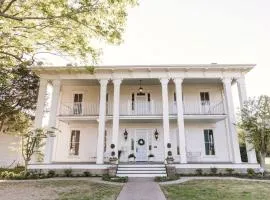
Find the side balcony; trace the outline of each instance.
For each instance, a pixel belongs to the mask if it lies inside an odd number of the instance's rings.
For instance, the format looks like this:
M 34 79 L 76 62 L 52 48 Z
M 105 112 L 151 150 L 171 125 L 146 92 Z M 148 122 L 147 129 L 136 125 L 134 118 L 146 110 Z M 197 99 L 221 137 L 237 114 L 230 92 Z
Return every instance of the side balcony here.
M 219 102 L 209 102 L 205 103 L 199 102 L 183 102 L 184 114 L 184 120 L 211 120 L 218 121 L 224 119 L 226 115 L 224 108 L 224 102 L 223 101 Z M 120 109 L 120 120 L 137 119 L 162 120 L 162 102 L 157 102 L 153 101 L 147 102 L 138 102 L 135 104 L 134 102 L 128 101 L 119 105 Z M 99 113 L 99 103 L 79 102 L 73 103 L 67 102 L 60 105 L 59 115 L 58 117 L 64 120 L 77 120 L 81 119 L 90 120 L 97 120 Z M 169 104 L 169 115 L 170 119 L 177 119 L 177 106 L 175 102 Z M 106 111 L 107 115 L 107 119 L 112 119 L 113 113 L 113 103 L 107 103 Z

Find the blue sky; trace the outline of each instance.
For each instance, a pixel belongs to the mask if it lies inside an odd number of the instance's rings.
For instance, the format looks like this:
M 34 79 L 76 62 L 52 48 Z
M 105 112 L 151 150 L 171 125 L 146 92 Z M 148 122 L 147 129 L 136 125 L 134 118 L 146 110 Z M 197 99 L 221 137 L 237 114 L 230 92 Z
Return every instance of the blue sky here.
M 229 63 L 253 63 L 257 64 L 256 68 L 247 75 L 247 81 L 248 95 L 253 96 L 262 94 L 266 94 L 270 95 L 270 31 L 270 0 L 160 0 L 141 0 L 139 6 L 130 9 L 123 43 L 119 46 L 104 46 L 104 52 L 101 58 L 101 64 L 188 64 Z

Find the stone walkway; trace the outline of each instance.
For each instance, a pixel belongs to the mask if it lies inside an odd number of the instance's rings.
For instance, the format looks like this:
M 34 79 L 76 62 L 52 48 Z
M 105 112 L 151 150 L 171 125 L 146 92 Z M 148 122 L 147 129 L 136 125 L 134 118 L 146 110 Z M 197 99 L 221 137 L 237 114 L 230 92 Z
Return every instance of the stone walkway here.
M 125 184 L 117 199 L 118 200 L 166 200 L 166 199 L 158 184 L 151 178 L 129 178 L 129 179 L 128 183 Z
M 158 184 L 162 185 L 177 184 L 178 184 L 193 180 L 229 180 L 244 181 L 248 181 L 261 182 L 265 182 L 270 183 L 270 180 L 251 179 L 240 178 L 234 177 L 209 177 L 205 176 L 207 177 L 182 177 L 179 179 L 174 181 L 162 182 Z

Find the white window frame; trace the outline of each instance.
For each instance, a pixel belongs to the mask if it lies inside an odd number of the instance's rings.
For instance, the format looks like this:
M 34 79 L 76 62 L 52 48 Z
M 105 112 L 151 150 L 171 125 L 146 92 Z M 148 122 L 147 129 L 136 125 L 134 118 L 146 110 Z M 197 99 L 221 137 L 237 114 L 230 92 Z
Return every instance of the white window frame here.
M 204 147 L 204 155 L 207 157 L 215 157 L 217 155 L 216 148 L 215 139 L 214 134 L 215 136 L 214 131 L 214 129 L 212 128 L 204 128 L 203 131 L 203 139 L 204 143 L 203 141 Z M 206 154 L 206 142 L 209 146 L 210 145 L 212 144 L 214 148 L 214 154 Z M 212 131 L 213 137 L 213 141 L 207 142 L 205 140 L 205 131 L 208 131 L 208 138 L 211 138 L 209 137 L 210 131 Z M 209 150 L 210 152 L 210 147 Z
M 69 148 L 69 156 L 73 156 L 78 157 L 80 154 L 80 146 L 81 134 L 81 130 L 79 129 L 74 128 L 70 130 L 72 131 L 70 133 Z M 76 142 L 76 134 L 77 130 L 79 133 L 79 140 L 80 141 Z M 74 130 L 75 132 L 75 140 L 73 143 L 72 138 L 72 134 Z M 75 154 L 76 144 L 78 144 L 78 153 L 77 155 Z M 74 145 L 74 153 L 71 152 L 72 148 L 72 145 Z
M 72 109 L 73 115 L 84 115 L 84 104 L 85 94 L 84 93 L 86 92 L 80 91 L 73 91 L 72 94 Z M 75 101 L 74 103 L 74 98 L 76 94 L 82 94 L 82 96 L 81 109 L 82 109 L 80 114 L 75 114 L 74 111 L 74 105 Z

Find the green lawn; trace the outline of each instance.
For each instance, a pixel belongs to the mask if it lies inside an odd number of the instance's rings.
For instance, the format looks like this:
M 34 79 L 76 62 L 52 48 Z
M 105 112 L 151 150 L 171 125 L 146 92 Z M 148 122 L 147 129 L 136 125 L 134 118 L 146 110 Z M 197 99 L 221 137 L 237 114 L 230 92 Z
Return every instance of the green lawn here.
M 107 184 L 96 183 L 86 180 L 44 180 L 42 181 L 35 181 L 27 182 L 29 181 L 21 182 L 0 182 L 0 199 L 16 200 L 20 199 L 21 200 L 59 200 L 115 200 L 121 190 L 122 186 Z
M 225 180 L 194 180 L 190 181 L 181 184 L 173 185 L 161 186 L 162 189 L 166 196 L 168 200 L 212 200 L 270 200 L 270 183 L 258 182 L 243 181 Z

